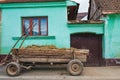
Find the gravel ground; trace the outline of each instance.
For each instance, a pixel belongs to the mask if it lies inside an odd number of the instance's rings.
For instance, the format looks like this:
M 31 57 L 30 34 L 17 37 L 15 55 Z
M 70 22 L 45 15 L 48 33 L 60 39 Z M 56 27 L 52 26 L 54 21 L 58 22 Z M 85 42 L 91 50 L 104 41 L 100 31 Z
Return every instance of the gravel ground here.
M 19 76 L 15 77 L 11 77 L 7 76 L 5 72 L 4 67 L 0 67 L 0 80 L 120 80 L 120 66 L 109 66 L 107 67 L 84 67 L 84 69 L 82 75 L 78 76 L 73 76 L 69 75 L 67 71 L 66 72 L 66 68 L 36 68 L 29 70 L 23 70 Z

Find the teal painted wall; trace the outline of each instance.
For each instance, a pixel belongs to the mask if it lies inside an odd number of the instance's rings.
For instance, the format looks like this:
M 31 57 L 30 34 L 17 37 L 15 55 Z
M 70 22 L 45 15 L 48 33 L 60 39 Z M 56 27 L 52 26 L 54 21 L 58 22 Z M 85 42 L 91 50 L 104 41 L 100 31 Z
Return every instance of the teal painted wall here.
M 98 24 L 96 23 L 91 24 L 93 23 L 80 23 L 78 24 L 68 24 L 68 27 L 70 31 L 70 34 L 77 33 L 91 33 L 100 34 L 104 34 L 104 24 L 102 23 Z
M 10 50 L 16 41 L 18 40 L 22 33 L 21 34 L 22 25 L 21 18 L 24 17 L 44 16 L 48 16 L 48 36 L 29 36 L 25 41 L 23 45 L 24 46 L 35 44 L 40 45 L 55 45 L 58 47 L 66 48 L 70 48 L 70 34 L 77 33 L 84 33 L 84 32 L 100 34 L 104 34 L 104 25 L 103 23 L 99 24 L 95 23 L 97 24 L 84 23 L 78 24 L 73 24 L 67 23 L 67 7 L 68 3 L 64 2 L 58 2 L 60 3 L 54 2 L 50 3 L 48 2 L 46 3 L 27 3 L 9 4 L 2 4 L 0 5 L 2 9 L 2 39 L 1 37 L 2 43 L 2 50 L 1 54 L 7 54 Z M 20 44 L 20 42 L 17 46 L 17 49 Z M 70 3 L 69 4 L 70 6 Z
M 2 34 L 1 25 L 1 21 L 0 23 L 0 54 L 1 52 L 1 48 L 2 50 L 1 45 L 2 47 L 1 42 L 1 32 Z
M 17 37 L 20 37 L 22 33 L 20 32 L 22 31 L 21 24 L 21 18 L 23 17 L 44 16 L 48 16 L 48 36 L 47 38 L 41 37 L 32 37 L 30 40 L 30 37 L 25 41 L 23 46 L 32 45 L 32 44 L 43 45 L 56 45 L 58 47 L 66 47 L 66 48 L 70 47 L 69 43 L 69 33 L 67 27 L 67 12 L 66 3 L 64 2 L 58 2 L 60 3 L 55 2 L 51 3 L 47 2 L 49 3 L 45 3 L 45 5 L 43 6 L 44 3 L 21 3 L 21 6 L 19 2 L 18 6 L 17 4 L 3 4 L 1 5 L 2 9 L 2 54 L 7 54 L 10 50 L 11 48 L 17 40 L 16 36 Z M 37 7 L 33 6 L 34 5 L 32 4 L 37 5 Z M 38 6 L 39 4 L 41 6 Z M 27 7 L 27 8 L 24 7 L 28 6 Z M 50 6 L 45 6 L 48 5 Z M 13 7 L 16 6 L 18 7 Z
M 99 34 L 103 35 L 102 38 L 102 55 L 104 58 L 105 53 L 104 49 L 105 47 L 104 43 L 105 45 L 104 41 L 105 43 L 104 39 L 104 23 L 98 23 L 100 24 L 94 23 L 80 23 L 78 24 L 68 24 L 68 28 L 70 32 L 70 34 L 79 33 L 92 33 Z
M 120 58 L 120 29 L 119 31 L 120 25 L 120 14 L 111 14 L 113 15 L 108 15 L 104 18 L 105 22 L 105 27 L 104 31 L 105 35 L 104 39 L 105 43 L 105 53 L 104 57 L 107 58 Z
M 70 34 L 79 33 L 86 33 L 84 32 L 90 33 L 103 34 L 103 43 L 102 47 L 103 51 L 103 57 L 106 58 L 120 58 L 120 29 L 119 31 L 120 23 L 120 14 L 118 14 L 106 15 L 103 20 L 105 20 L 105 24 L 103 23 L 99 24 L 95 23 L 94 24 L 86 23 L 73 24 L 67 23 L 67 5 L 72 5 L 71 3 L 61 2 L 48 2 L 44 3 L 21 3 L 15 4 L 17 3 L 5 4 L 0 4 L 0 6 L 2 10 L 2 24 L 0 27 L 0 53 L 3 54 L 7 54 L 16 41 L 18 40 L 22 33 L 21 34 L 22 29 L 21 20 L 22 17 L 47 16 L 48 16 L 48 36 L 38 36 L 28 37 L 24 43 L 23 46 L 32 45 L 32 44 L 43 45 L 55 45 L 58 47 L 66 48 L 70 48 Z M 16 46 L 18 47 L 20 44 L 20 43 Z

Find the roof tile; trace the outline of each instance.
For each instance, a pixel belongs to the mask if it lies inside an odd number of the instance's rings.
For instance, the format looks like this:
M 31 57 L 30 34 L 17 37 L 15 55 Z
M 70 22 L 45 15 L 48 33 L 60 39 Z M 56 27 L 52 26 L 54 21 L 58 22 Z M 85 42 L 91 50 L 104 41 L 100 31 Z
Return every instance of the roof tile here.
M 120 0 L 95 0 L 97 4 L 101 9 L 102 7 L 102 10 L 120 10 Z

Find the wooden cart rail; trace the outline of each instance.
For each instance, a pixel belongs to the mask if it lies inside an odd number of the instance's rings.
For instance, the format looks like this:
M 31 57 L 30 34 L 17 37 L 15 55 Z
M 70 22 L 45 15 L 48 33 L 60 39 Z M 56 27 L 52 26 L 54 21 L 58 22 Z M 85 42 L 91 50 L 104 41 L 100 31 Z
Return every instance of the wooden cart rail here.
M 6 73 L 10 76 L 14 76 L 19 75 L 20 72 L 22 68 L 29 69 L 32 67 L 36 66 L 34 65 L 39 65 L 36 63 L 43 63 L 43 64 L 46 63 L 52 65 L 55 63 L 63 64 L 63 63 L 67 64 L 67 71 L 72 75 L 77 76 L 75 75 L 79 75 L 81 74 L 83 70 L 83 66 L 82 62 L 86 62 L 87 60 L 87 55 L 89 54 L 89 50 L 83 49 L 48 49 L 32 48 L 21 48 L 19 49 L 13 49 L 12 52 L 12 61 L 7 64 L 6 69 Z M 42 64 L 39 64 L 40 65 Z
M 89 50 L 83 49 L 75 49 L 77 50 L 73 49 L 32 49 L 27 48 L 23 49 L 13 49 L 12 52 L 15 56 L 19 57 L 19 61 L 22 62 L 61 62 L 59 63 L 64 62 L 68 62 L 72 59 L 78 59 L 83 62 L 86 62 L 87 60 L 87 56 L 89 52 Z

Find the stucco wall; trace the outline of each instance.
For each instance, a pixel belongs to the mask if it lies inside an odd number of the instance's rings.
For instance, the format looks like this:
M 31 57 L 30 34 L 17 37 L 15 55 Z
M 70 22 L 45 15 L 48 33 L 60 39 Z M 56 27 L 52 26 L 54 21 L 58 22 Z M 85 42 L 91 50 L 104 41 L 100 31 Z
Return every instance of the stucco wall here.
M 44 16 L 48 16 L 48 36 L 34 36 L 30 37 L 30 36 L 26 39 L 23 45 L 24 46 L 35 44 L 40 45 L 56 45 L 58 47 L 66 48 L 70 48 L 70 34 L 77 33 L 82 33 L 86 32 L 89 33 L 104 34 L 104 24 L 91 24 L 87 23 L 75 24 L 68 24 L 67 21 L 67 10 L 66 5 L 69 5 L 67 4 L 62 2 L 58 3 L 54 2 L 55 3 L 44 3 L 46 4 L 42 3 L 32 3 L 20 4 L 22 3 L 16 4 L 4 4 L 0 5 L 2 8 L 2 49 L 1 47 L 2 51 L 1 54 L 7 54 L 10 50 L 16 41 L 18 40 L 22 33 L 22 25 L 21 18 L 23 17 Z M 18 47 L 20 44 L 20 43 L 16 46 Z
M 1 8 L 0 11 L 0 54 L 1 52 L 1 37 L 2 29 L 1 26 L 2 28 L 1 23 Z
M 105 20 L 105 30 L 104 28 L 105 32 L 104 30 L 105 34 L 105 57 L 108 58 L 120 58 L 120 29 L 119 31 L 120 25 L 120 14 L 110 14 L 112 15 L 108 15 L 104 18 Z
M 68 27 L 70 31 L 70 34 L 77 33 L 91 33 L 100 34 L 104 34 L 104 29 L 103 31 L 104 27 L 104 23 L 98 23 L 100 24 L 94 23 L 81 23 L 77 24 L 68 24 Z
M 23 5 L 22 3 L 20 6 L 20 2 L 17 6 L 17 4 L 2 4 L 2 54 L 5 54 L 9 52 L 11 48 L 17 40 L 21 35 L 22 24 L 21 19 L 23 17 L 44 16 L 48 16 L 48 37 L 43 37 L 45 36 L 39 37 L 41 36 L 35 37 L 29 37 L 29 39 L 26 39 L 26 40 L 23 45 L 24 46 L 35 44 L 40 45 L 56 45 L 58 47 L 70 47 L 69 42 L 70 44 L 69 40 L 68 35 L 69 37 L 67 26 L 67 12 L 66 3 L 61 2 L 59 3 L 56 2 L 52 3 L 45 3 L 45 6 L 44 3 L 31 3 L 27 4 L 27 3 Z
M 2 47 L 1 42 L 1 31 L 2 33 L 1 26 L 1 21 L 0 23 L 0 54 L 1 52 L 1 45 Z
M 79 33 L 90 33 L 99 34 L 97 35 L 101 34 L 102 36 L 102 56 L 103 58 L 105 54 L 104 49 L 105 48 L 104 41 L 104 23 L 81 23 L 77 24 L 68 24 L 68 28 L 70 32 L 70 34 Z

